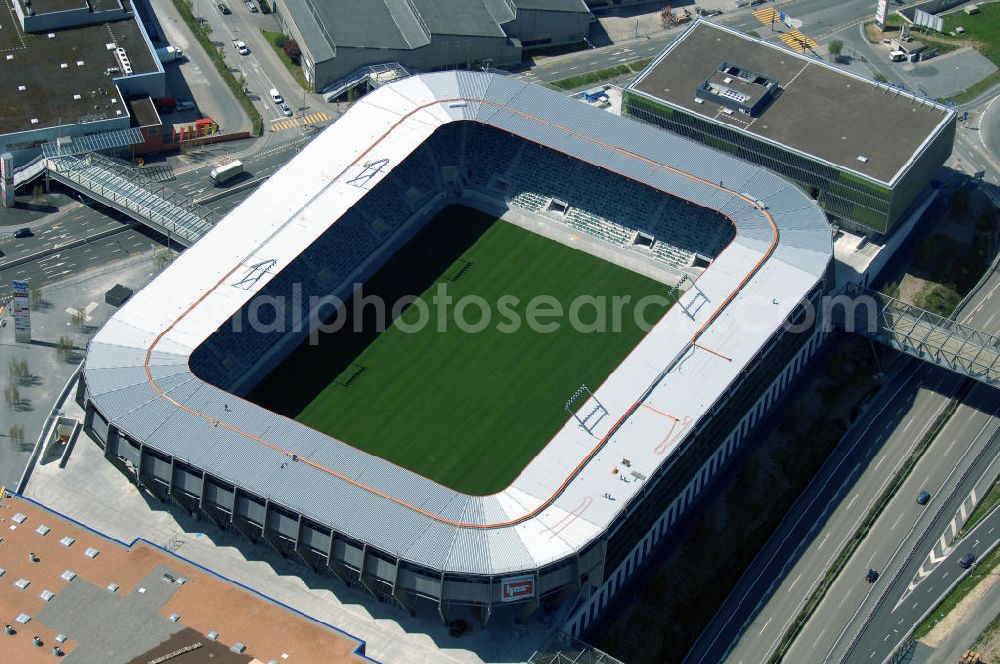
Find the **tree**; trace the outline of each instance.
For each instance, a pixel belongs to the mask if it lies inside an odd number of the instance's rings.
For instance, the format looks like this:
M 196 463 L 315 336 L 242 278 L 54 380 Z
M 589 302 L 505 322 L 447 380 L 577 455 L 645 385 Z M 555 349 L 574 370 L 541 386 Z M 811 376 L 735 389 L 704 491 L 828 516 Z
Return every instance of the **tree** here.
M 20 447 L 24 442 L 25 437 L 23 424 L 14 424 L 9 427 L 8 434 L 10 440 L 10 444 L 15 447 Z
M 73 349 L 72 339 L 68 336 L 63 335 L 58 338 L 56 345 L 56 349 L 59 356 L 64 360 L 68 360 Z
M 661 19 L 661 25 L 663 28 L 667 28 L 674 24 L 675 18 L 672 12 L 672 8 L 670 4 L 667 4 L 662 10 L 660 15 Z
M 21 394 L 16 384 L 9 384 L 4 391 L 4 398 L 8 405 L 18 405 L 21 401 Z
M 71 318 L 71 322 L 76 328 L 81 329 L 86 326 L 86 313 L 82 310 L 78 309 L 74 309 Z
M 23 384 L 27 382 L 30 376 L 30 371 L 28 363 L 26 360 L 19 360 L 11 358 L 8 365 L 9 378 L 12 384 L 18 383 Z
M 833 56 L 834 60 L 839 60 L 843 50 L 844 45 L 842 41 L 836 39 L 831 41 L 828 45 L 829 53 Z
M 301 56 L 301 50 L 296 40 L 290 39 L 283 44 L 282 48 L 285 53 L 294 64 L 299 64 Z
M 158 272 L 163 270 L 173 259 L 173 255 L 168 249 L 163 249 L 154 253 L 153 260 L 154 266 L 154 270 Z
M 40 308 L 43 301 L 43 290 L 39 287 L 30 289 L 30 301 L 32 308 L 36 309 Z

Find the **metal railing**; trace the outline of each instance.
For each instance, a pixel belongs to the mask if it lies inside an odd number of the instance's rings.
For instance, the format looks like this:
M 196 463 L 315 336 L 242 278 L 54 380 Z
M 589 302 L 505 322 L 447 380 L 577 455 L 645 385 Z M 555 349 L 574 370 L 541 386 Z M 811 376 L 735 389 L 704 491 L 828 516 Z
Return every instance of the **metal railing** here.
M 841 316 L 847 330 L 873 339 L 893 348 L 995 387 L 1000 387 L 1000 339 L 993 335 L 901 301 L 888 295 L 861 288 L 851 294 L 860 297 L 856 302 L 870 302 L 875 306 L 874 317 L 870 306 L 853 306 L 852 315 L 845 314 L 843 308 L 835 308 L 834 313 Z
M 52 177 L 107 203 L 134 218 L 184 245 L 190 246 L 214 226 L 214 219 L 201 213 L 190 201 L 164 186 L 148 178 L 129 166 L 93 152 L 84 156 L 66 156 L 47 160 L 47 166 Z

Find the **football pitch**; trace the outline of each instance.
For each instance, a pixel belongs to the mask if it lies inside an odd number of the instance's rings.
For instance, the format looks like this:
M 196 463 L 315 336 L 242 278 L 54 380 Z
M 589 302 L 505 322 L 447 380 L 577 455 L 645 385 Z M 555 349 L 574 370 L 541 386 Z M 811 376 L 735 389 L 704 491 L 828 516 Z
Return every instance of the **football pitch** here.
M 468 208 L 453 205 L 440 213 L 364 286 L 364 295 L 381 297 L 388 309 L 404 295 L 420 296 L 380 333 L 376 328 L 377 308 L 369 303 L 360 316 L 349 301 L 341 330 L 323 335 L 320 344 L 302 347 L 258 387 L 264 404 L 318 430 L 459 491 L 475 495 L 493 494 L 507 487 L 568 419 L 564 404 L 583 382 L 595 390 L 645 334 L 635 317 L 636 302 L 649 295 L 643 317 L 651 325 L 660 319 L 674 299 L 671 288 L 615 265 Z M 535 316 L 535 325 L 528 325 L 529 314 L 550 311 L 561 306 L 564 316 Z M 617 332 L 612 298 L 631 298 L 621 305 Z M 577 317 L 567 315 L 576 297 L 592 296 L 579 302 Z M 441 305 L 441 289 L 452 299 L 449 308 Z M 300 394 L 289 395 L 292 384 L 303 387 Z M 606 315 L 597 315 L 602 298 Z

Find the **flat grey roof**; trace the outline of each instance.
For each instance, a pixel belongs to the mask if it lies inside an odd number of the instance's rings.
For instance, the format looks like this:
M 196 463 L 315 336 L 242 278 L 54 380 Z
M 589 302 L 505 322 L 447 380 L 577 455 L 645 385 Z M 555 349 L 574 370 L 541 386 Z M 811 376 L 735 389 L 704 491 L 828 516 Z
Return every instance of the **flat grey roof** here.
M 516 18 L 505 0 L 380 0 L 367 0 L 363 3 L 331 2 L 327 0 L 286 0 L 285 7 L 318 60 L 333 58 L 337 47 L 358 48 L 412 49 L 428 45 L 431 35 L 450 35 L 505 38 L 506 34 L 502 26 Z M 516 0 L 515 7 L 522 9 L 583 13 L 590 12 L 582 0 Z
M 363 3 L 330 2 L 323 0 L 301 0 L 285 5 L 293 11 L 297 24 L 300 12 L 295 9 L 306 9 L 318 23 L 321 32 L 325 32 L 337 47 L 374 47 L 390 49 L 411 49 L 427 44 L 428 40 L 409 4 L 399 0 L 369 0 Z
M 700 19 L 676 40 L 628 87 L 634 90 L 667 102 L 696 115 L 723 123 L 889 184 L 922 146 L 955 113 L 945 107 L 843 71 L 814 59 Z M 695 103 L 695 90 L 723 60 L 778 80 L 781 92 L 756 120 L 741 114 L 728 115 L 715 103 Z M 859 161 L 858 156 L 867 157 L 868 162 Z
M 107 74 L 107 69 L 119 66 L 114 50 L 108 50 L 107 44 L 113 42 L 126 50 L 134 75 L 157 71 L 155 59 L 134 19 L 125 20 L 57 31 L 51 39 L 44 33 L 38 34 L 24 33 L 9 11 L 1 11 L 0 16 L 0 135 L 53 126 L 100 120 L 117 117 L 116 110 L 125 111 L 125 105 L 119 95 L 112 77 L 122 77 L 121 73 Z M 73 94 L 79 94 L 82 99 L 74 100 Z M 32 118 L 39 120 L 35 125 L 30 122 Z
M 589 13 L 590 11 L 583 0 L 514 0 L 515 5 L 519 9 L 581 13 Z
M 76 9 L 87 9 L 88 7 L 86 0 L 33 0 L 31 5 L 34 10 L 35 14 L 40 15 Z M 24 7 L 24 0 L 19 0 L 22 7 Z

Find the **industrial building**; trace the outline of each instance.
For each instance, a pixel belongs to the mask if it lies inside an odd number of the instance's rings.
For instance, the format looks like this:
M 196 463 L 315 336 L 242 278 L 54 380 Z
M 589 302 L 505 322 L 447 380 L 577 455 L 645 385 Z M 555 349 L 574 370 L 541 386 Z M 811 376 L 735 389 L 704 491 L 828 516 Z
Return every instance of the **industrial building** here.
M 67 144 L 75 138 L 126 131 L 133 125 L 126 101 L 131 98 L 163 97 L 166 84 L 164 71 L 144 27 L 127 0 L 112 0 L 69 2 L 62 0 L 8 0 L 13 11 L 0 11 L 0 153 L 11 152 L 15 165 L 21 165 L 39 155 L 42 145 L 61 139 Z M 105 142 L 94 147 L 113 148 L 113 144 Z M 123 145 L 133 141 L 122 134 Z
M 624 91 L 623 112 L 769 169 L 798 183 L 828 214 L 839 227 L 863 234 L 888 235 L 920 199 L 951 152 L 956 126 L 956 112 L 943 104 L 836 68 L 811 55 L 804 55 L 700 19 L 657 56 Z
M 454 71 L 414 76 L 382 87 L 363 98 L 118 311 L 91 341 L 76 397 L 86 410 L 85 427 L 109 461 L 148 492 L 178 505 L 412 612 L 434 610 L 445 620 L 474 607 L 485 624 L 494 611 L 532 612 L 545 603 L 568 634 L 579 635 L 670 532 L 778 399 L 826 336 L 817 301 L 832 288 L 832 232 L 821 210 L 808 196 L 776 174 L 654 127 L 589 107 L 540 86 L 494 74 Z M 515 211 L 541 225 L 568 229 L 612 253 L 634 256 L 698 278 L 548 442 L 504 491 L 475 497 L 458 492 L 242 398 L 308 333 L 305 310 L 286 307 L 284 323 L 262 331 L 233 327 L 259 299 L 346 293 L 372 275 L 443 206 L 457 202 L 499 215 Z M 735 228 L 721 243 L 699 231 Z
M 304 75 L 316 91 L 324 91 L 363 67 L 387 63 L 399 63 L 406 67 L 422 71 L 514 65 L 520 62 L 524 50 L 539 47 L 582 42 L 588 33 L 592 16 L 583 0 L 468 0 L 458 3 L 441 0 L 373 0 L 362 4 L 316 0 L 277 0 L 274 4 L 279 22 L 290 37 L 296 40 L 302 51 L 301 62 Z

